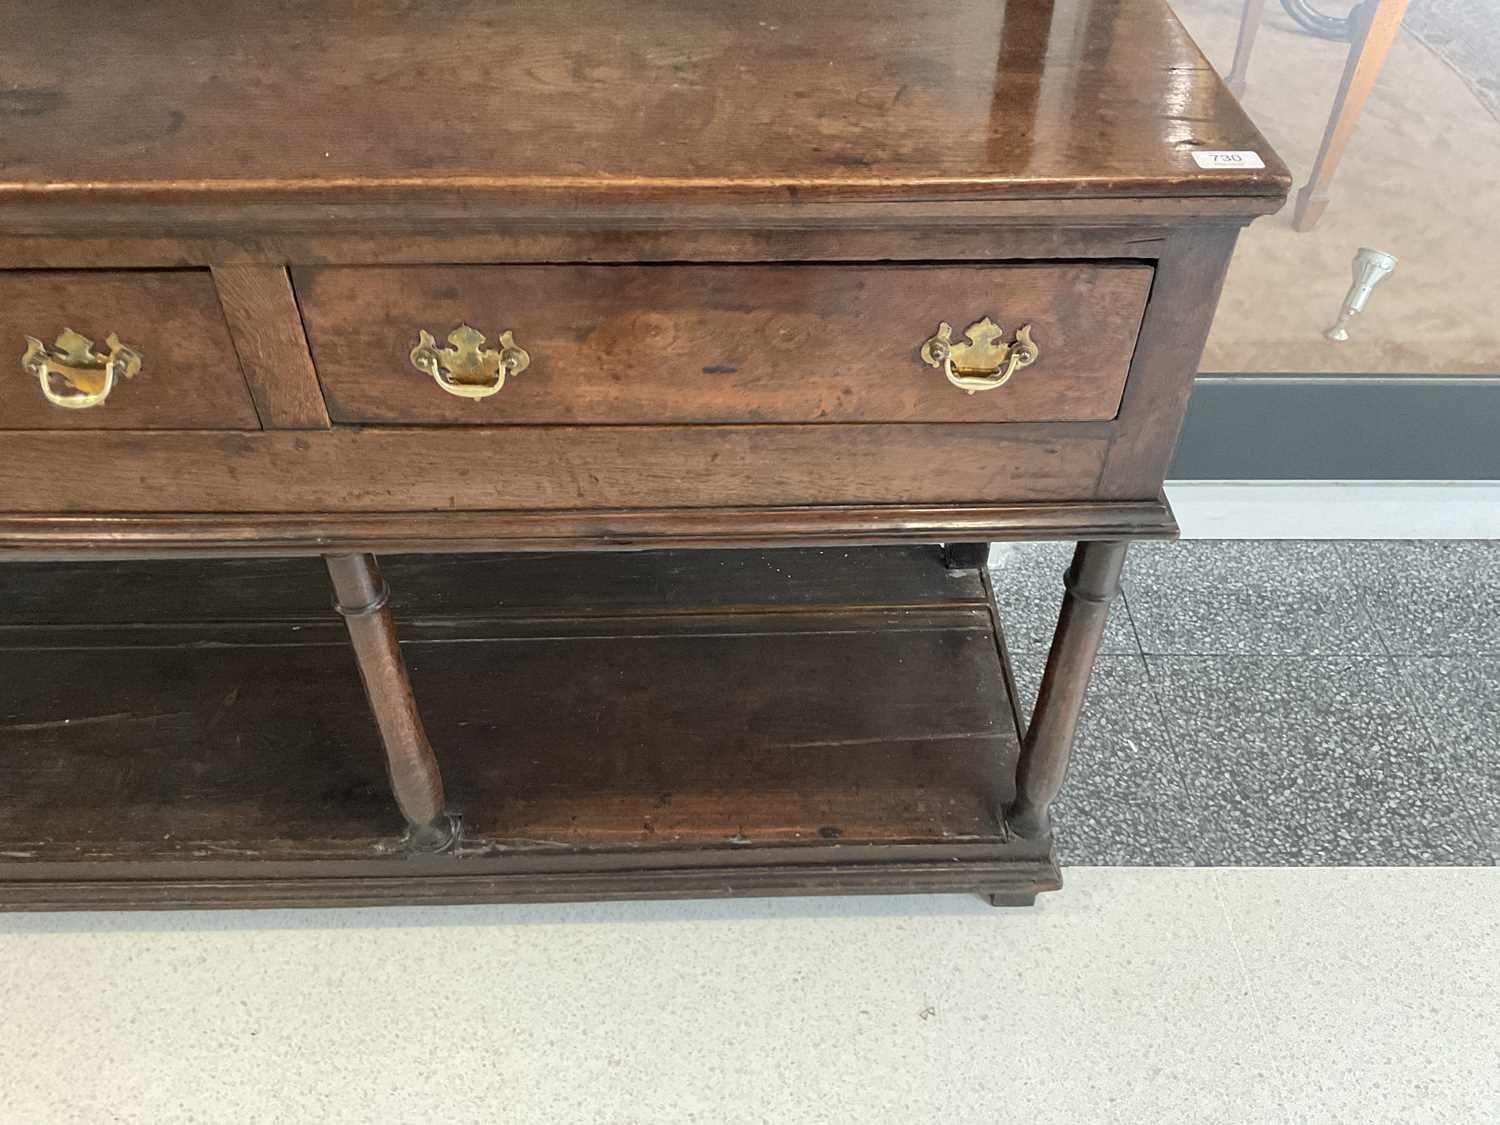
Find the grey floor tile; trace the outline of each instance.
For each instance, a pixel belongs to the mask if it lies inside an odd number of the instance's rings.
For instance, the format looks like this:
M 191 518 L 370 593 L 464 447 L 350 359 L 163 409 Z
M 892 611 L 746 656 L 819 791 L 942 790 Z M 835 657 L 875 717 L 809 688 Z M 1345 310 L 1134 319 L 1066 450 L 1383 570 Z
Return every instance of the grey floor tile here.
M 1392 654 L 1465 655 L 1480 652 L 1500 652 L 1500 541 L 1386 541 L 1343 544 L 1346 564 L 1367 611 Z
M 1500 654 L 1474 657 L 1398 657 L 1395 661 L 1433 738 L 1453 760 L 1452 781 L 1476 825 L 1482 843 L 1496 862 L 1500 862 Z
M 1066 781 L 1053 809 L 1059 863 L 1070 865 L 1190 865 L 1199 861 L 1196 825 L 1180 766 L 1164 733 L 1160 713 L 1140 656 L 1106 655 L 1097 662 Z M 1040 683 L 1040 666 L 1017 668 L 1018 688 L 1028 717 Z
M 1050 646 L 1063 594 L 1063 578 L 1076 545 L 1071 542 L 1043 542 L 1039 543 L 999 543 L 991 546 L 990 567 L 1009 647 L 1016 653 L 1039 652 L 1044 654 Z M 1139 651 L 1124 600 L 1117 599 L 1107 623 L 1101 653 L 1127 654 Z
M 1127 559 L 1124 583 L 1125 597 L 1142 649 L 1148 654 L 1179 655 L 1240 654 L 1250 655 L 1384 653 L 1380 638 L 1345 570 L 1341 543 L 1294 541 L 1189 541 L 1134 544 Z
M 1386 658 L 1149 657 L 1148 667 L 1197 812 L 1208 863 L 1319 865 L 1485 864 L 1492 862 L 1452 781 L 1455 753 L 1433 744 L 1407 697 L 1395 666 Z

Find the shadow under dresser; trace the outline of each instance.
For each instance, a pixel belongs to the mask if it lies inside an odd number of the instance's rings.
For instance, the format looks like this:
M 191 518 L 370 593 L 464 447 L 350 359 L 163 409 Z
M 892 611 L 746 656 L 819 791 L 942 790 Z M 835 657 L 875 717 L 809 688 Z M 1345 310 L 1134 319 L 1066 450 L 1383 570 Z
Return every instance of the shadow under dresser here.
M 1290 177 L 1161 0 L 661 4 L 313 1 L 299 6 L 0 2 L 14 45 L 0 104 L 0 340 L 13 350 L 0 402 L 0 909 L 964 890 L 1012 905 L 1059 885 L 1049 818 L 1128 541 L 1176 533 L 1161 487 L 1238 229 L 1283 204 Z M 1034 720 L 1021 724 L 984 554 L 989 541 L 1068 538 L 1079 542 Z M 110 65 L 57 71 L 60 49 Z

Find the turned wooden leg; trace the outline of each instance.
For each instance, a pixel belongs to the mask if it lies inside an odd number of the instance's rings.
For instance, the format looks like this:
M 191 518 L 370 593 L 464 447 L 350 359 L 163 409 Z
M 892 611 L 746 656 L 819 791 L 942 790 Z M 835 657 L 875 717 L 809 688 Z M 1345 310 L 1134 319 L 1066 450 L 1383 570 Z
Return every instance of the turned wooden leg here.
M 1354 31 L 1349 54 L 1337 96 L 1309 182 L 1297 195 L 1293 220 L 1294 230 L 1305 232 L 1314 228 L 1326 210 L 1331 182 L 1403 20 L 1409 0 L 1365 0 L 1350 15 Z
M 452 843 L 453 825 L 445 810 L 443 785 L 438 765 L 429 743 L 412 692 L 388 604 L 388 591 L 372 554 L 326 555 L 325 560 L 336 595 L 336 607 L 346 622 L 364 688 L 379 729 L 385 751 L 388 775 L 396 803 L 409 824 L 408 843 L 416 851 L 440 851 Z
M 1049 806 L 1063 782 L 1091 674 L 1111 605 L 1118 592 L 1127 543 L 1118 541 L 1080 542 L 1065 578 L 1065 595 L 1033 715 L 1022 744 L 1018 765 L 1016 802 L 1007 813 L 1007 824 L 1019 835 L 1033 839 L 1050 833 Z
M 1267 0 L 1245 0 L 1241 24 L 1231 71 L 1225 82 L 1236 97 L 1242 99 L 1246 88 L 1246 77 L 1254 43 L 1262 21 Z
M 967 543 L 948 543 L 943 545 L 943 564 L 947 570 L 959 570 L 983 568 L 988 564 L 989 544 L 985 543 L 965 542 Z

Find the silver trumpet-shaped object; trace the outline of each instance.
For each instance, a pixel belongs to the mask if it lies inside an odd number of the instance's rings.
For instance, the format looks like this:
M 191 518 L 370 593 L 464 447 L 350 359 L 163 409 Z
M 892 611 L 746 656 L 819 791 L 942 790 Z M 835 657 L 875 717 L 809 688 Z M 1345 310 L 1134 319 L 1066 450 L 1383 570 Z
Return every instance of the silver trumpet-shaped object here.
M 1392 254 L 1368 248 L 1360 248 L 1352 262 L 1352 283 L 1345 297 L 1336 323 L 1323 333 L 1328 339 L 1341 342 L 1349 339 L 1348 324 L 1363 311 L 1366 303 L 1377 284 L 1395 270 L 1399 260 Z

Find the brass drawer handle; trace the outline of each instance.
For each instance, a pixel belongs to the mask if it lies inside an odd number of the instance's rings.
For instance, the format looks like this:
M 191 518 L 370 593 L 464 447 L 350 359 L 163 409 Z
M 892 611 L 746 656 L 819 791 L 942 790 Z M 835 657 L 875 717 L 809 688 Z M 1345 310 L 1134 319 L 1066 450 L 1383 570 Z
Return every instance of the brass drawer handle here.
M 411 362 L 420 371 L 430 376 L 446 392 L 463 398 L 478 399 L 494 395 L 504 387 L 507 375 L 519 374 L 530 365 L 529 353 L 514 343 L 512 331 L 503 331 L 498 338 L 499 350 L 485 348 L 486 336 L 464 323 L 447 336 L 449 347 L 439 348 L 433 336 L 425 330 L 420 331 L 418 344 L 410 353 Z
M 988 316 L 964 329 L 967 343 L 954 344 L 951 337 L 952 327 L 946 322 L 941 322 L 937 332 L 921 346 L 921 358 L 929 366 L 942 369 L 949 382 L 970 394 L 1003 386 L 1018 369 L 1028 366 L 1039 357 L 1039 349 L 1032 338 L 1030 323 L 1018 329 L 1012 342 L 1004 343 L 1004 331 Z
M 142 358 L 139 350 L 122 343 L 113 332 L 106 338 L 107 354 L 97 351 L 92 340 L 65 327 L 50 349 L 37 338 L 26 336 L 27 348 L 22 358 L 23 369 L 38 379 L 43 394 L 50 403 L 66 409 L 84 409 L 102 405 L 112 392 L 118 379 L 132 379 L 141 369 Z

